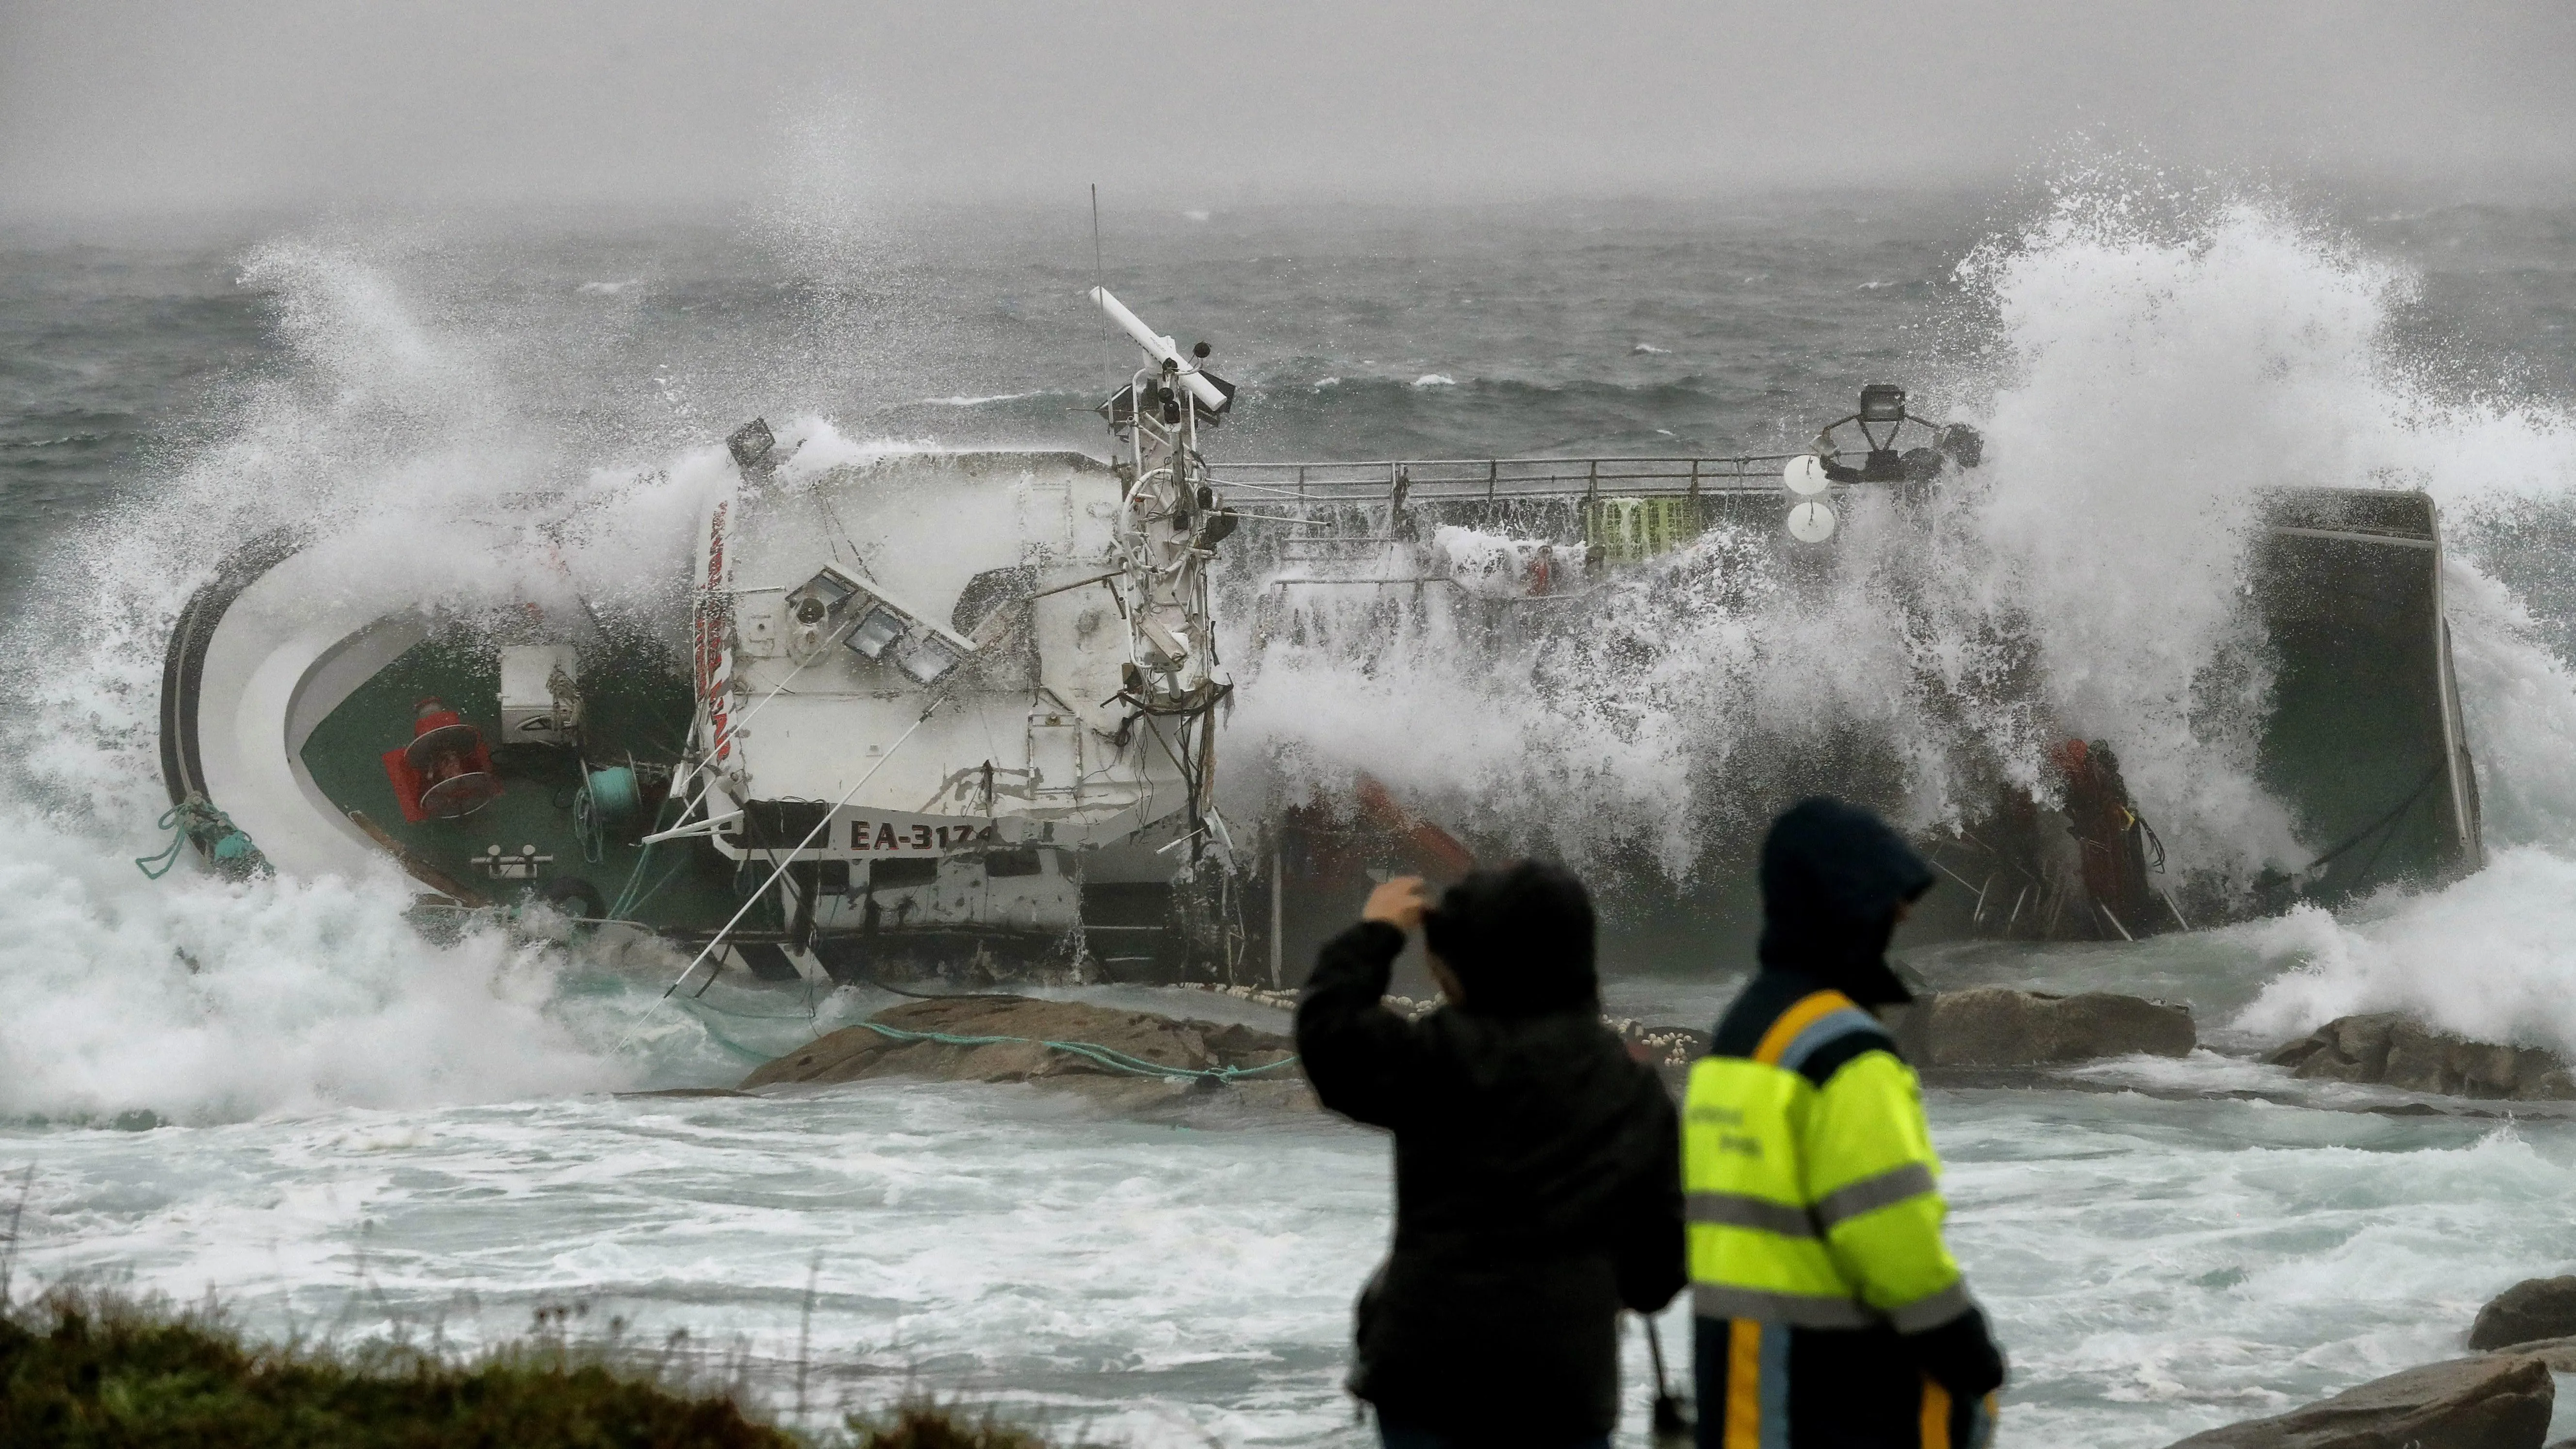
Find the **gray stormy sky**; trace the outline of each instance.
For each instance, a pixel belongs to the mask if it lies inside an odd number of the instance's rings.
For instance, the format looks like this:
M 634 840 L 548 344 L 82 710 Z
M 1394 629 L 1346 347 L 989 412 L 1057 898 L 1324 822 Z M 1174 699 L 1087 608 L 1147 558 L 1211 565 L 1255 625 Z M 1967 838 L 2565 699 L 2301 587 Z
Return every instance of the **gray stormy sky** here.
M 0 0 L 0 216 L 519 201 L 725 203 L 768 189 L 801 153 L 928 196 L 1062 196 L 1095 179 L 1114 194 L 1219 204 L 1253 195 L 1468 196 L 1620 191 L 1703 193 L 1741 185 L 1991 181 L 2104 144 L 2188 167 L 2406 185 L 2497 197 L 2564 189 L 2576 167 L 2576 7 L 2564 3 L 2206 3 L 2202 0 L 1694 3 L 1493 4 L 1472 0 L 1130 0 L 1114 5 L 1024 0 L 738 0 L 734 3 L 234 0 L 155 4 Z

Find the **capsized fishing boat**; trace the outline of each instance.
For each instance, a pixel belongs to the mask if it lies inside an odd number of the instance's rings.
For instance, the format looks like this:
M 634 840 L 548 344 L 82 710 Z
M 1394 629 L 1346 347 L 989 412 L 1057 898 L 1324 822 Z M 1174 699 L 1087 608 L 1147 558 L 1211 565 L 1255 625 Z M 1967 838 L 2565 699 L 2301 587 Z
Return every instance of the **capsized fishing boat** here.
M 1919 910 L 1915 936 L 2119 940 L 2355 897 L 2388 885 L 2438 883 L 2484 864 L 2476 780 L 2466 742 L 2444 608 L 2440 513 L 2423 492 L 2286 486 L 2256 497 L 2242 608 L 2269 653 L 2265 716 L 2257 725 L 2256 776 L 2311 854 L 2303 864 L 2242 880 L 2168 850 L 2121 776 L 2119 739 L 2085 738 L 2049 724 L 2044 682 L 2027 668 L 1984 686 L 2050 738 L 2038 781 L 2002 782 L 1917 842 L 1951 882 Z M 1529 687 L 1545 696 L 1552 650 L 1619 626 L 1593 610 L 1626 577 L 1711 539 L 1761 562 L 1789 596 L 1833 578 L 1847 513 L 1884 502 L 1903 526 L 1919 526 L 1940 497 L 1984 464 L 1985 442 L 1972 428 L 1911 413 L 1904 388 L 1875 383 L 1803 453 L 1717 457 L 1564 457 L 1221 463 L 1213 470 L 1225 485 L 1291 523 L 1236 561 L 1264 572 L 1252 623 L 1256 640 L 1333 632 L 1339 647 L 1364 655 L 1432 618 L 1466 655 L 1538 662 Z M 1469 849 L 1364 776 L 1346 803 L 1281 800 L 1260 831 L 1268 945 L 1255 959 L 1288 982 L 1317 943 L 1315 922 L 1339 920 L 1389 871 L 1447 872 Z M 1795 762 L 1762 775 L 1734 767 L 1720 783 L 1734 797 L 1740 838 L 1708 842 L 1733 898 L 1691 903 L 1674 933 L 1704 940 L 1707 916 L 1750 920 L 1750 855 L 1762 821 L 1807 790 L 1861 795 L 1901 778 L 1902 764 L 1863 740 L 1817 754 L 1812 735 L 1768 754 Z
M 1215 714 L 1228 696 L 1206 570 L 1236 521 L 1214 490 L 1198 441 L 1230 411 L 1234 389 L 1099 289 L 1093 299 L 1145 350 L 1146 364 L 1104 409 L 1121 452 L 1109 462 L 1070 452 L 901 452 L 823 470 L 797 470 L 762 420 L 727 440 L 732 470 L 696 526 L 687 640 L 636 640 L 580 609 L 385 607 L 332 582 L 353 567 L 342 540 L 274 535 L 236 553 L 179 613 L 165 660 L 160 753 L 175 826 L 218 869 L 320 876 L 391 859 L 420 884 L 432 912 L 516 912 L 535 902 L 611 937 L 657 936 L 686 950 L 697 990 L 723 971 L 762 981 L 824 983 L 963 969 L 1107 979 L 1166 979 L 1239 947 L 1224 820 L 1213 810 Z

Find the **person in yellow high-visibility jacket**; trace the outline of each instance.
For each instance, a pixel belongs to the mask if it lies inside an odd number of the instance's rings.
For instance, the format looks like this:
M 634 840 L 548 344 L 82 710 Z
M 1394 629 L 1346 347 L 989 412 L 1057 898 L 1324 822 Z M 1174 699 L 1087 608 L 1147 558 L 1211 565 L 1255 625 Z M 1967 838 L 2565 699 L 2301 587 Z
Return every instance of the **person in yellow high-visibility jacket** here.
M 2004 1362 L 1940 1232 L 1946 1212 L 1917 1080 L 1871 1009 L 1912 999 L 1883 959 L 1896 922 L 1934 880 L 1927 864 L 1870 812 L 1819 796 L 1796 805 L 1774 822 L 1760 861 L 1765 911 L 1759 970 L 1717 1025 L 1710 1054 L 1693 1064 L 1683 1111 L 1684 1169 L 1701 1449 L 1973 1449 L 1990 1441 Z

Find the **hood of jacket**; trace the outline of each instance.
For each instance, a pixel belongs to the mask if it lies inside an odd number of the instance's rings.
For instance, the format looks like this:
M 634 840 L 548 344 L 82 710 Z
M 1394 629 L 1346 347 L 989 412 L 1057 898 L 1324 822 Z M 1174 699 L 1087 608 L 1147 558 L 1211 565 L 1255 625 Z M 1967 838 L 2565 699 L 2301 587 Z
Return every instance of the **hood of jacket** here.
M 1883 959 L 1901 906 L 1921 896 L 1935 881 L 1930 865 L 1871 811 L 1826 797 L 1812 797 L 1793 806 L 1775 821 L 1763 847 L 1759 874 L 1766 916 L 1758 954 L 1763 966 L 1804 972 L 1866 1007 L 1913 1000 Z

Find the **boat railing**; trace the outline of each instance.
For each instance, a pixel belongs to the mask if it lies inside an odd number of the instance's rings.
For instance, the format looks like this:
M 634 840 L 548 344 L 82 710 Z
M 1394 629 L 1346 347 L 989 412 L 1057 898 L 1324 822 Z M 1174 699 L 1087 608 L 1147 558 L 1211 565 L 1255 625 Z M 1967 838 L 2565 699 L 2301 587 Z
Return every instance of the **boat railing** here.
M 1212 480 L 1250 502 L 1278 502 L 1309 506 L 1379 503 L 1395 497 L 1428 501 L 1501 501 L 1550 498 L 1776 493 L 1782 489 L 1781 469 L 1795 455 L 1556 457 L 1460 459 L 1405 459 L 1333 462 L 1210 462 Z

